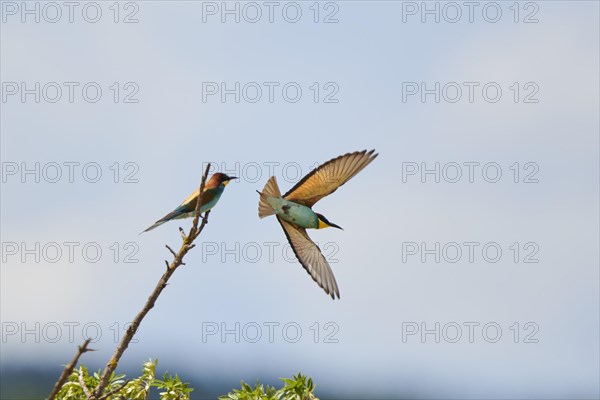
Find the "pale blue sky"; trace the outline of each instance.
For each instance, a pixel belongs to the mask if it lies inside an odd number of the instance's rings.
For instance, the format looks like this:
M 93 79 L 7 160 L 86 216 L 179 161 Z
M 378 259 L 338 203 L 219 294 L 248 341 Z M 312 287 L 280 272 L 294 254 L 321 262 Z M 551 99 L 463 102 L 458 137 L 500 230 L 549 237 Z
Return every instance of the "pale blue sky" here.
M 55 343 L 10 334 L 2 344 L 2 368 L 34 362 L 57 369 L 70 358 L 86 323 L 94 322 L 103 329 L 97 352 L 85 356 L 84 363 L 100 368 L 114 350 L 114 326 L 130 322 L 164 270 L 165 244 L 179 244 L 178 225 L 189 227 L 190 222 L 170 223 L 142 236 L 137 234 L 177 205 L 198 185 L 205 161 L 228 166 L 262 166 L 258 183 L 243 179 L 228 186 L 201 239 L 218 248 L 216 255 L 202 254 L 200 246 L 193 250 L 141 327 L 138 340 L 123 357 L 123 367 L 136 368 L 149 357 L 160 359 L 160 368 L 200 381 L 220 380 L 233 387 L 240 380 L 271 380 L 300 371 L 313 377 L 321 391 L 336 399 L 363 393 L 383 399 L 406 395 L 430 398 L 593 398 L 599 395 L 598 143 L 599 121 L 598 2 L 548 2 L 520 3 L 519 23 L 514 23 L 513 2 L 500 2 L 501 21 L 489 24 L 476 9 L 473 22 L 420 21 L 420 15 L 401 17 L 409 2 L 336 1 L 338 24 L 313 23 L 313 2 L 298 2 L 303 12 L 300 22 L 289 24 L 276 11 L 274 23 L 221 22 L 217 15 L 202 22 L 202 2 L 138 2 L 137 24 L 114 23 L 110 3 L 100 3 L 104 14 L 97 24 L 86 23 L 76 9 L 75 22 L 37 23 L 4 13 L 1 34 L 1 79 L 2 83 L 98 82 L 104 94 L 98 103 L 87 103 L 76 89 L 76 101 L 35 102 L 10 95 L 2 104 L 1 153 L 4 170 L 14 163 L 98 163 L 104 174 L 98 183 L 86 183 L 76 169 L 75 182 L 37 183 L 10 174 L 2 185 L 2 243 L 98 242 L 104 253 L 99 263 L 86 263 L 78 252 L 72 264 L 65 254 L 58 263 L 21 261 L 20 256 L 3 253 L 1 307 L 4 334 L 15 324 L 63 325 L 63 337 Z M 347 185 L 314 207 L 345 229 L 310 232 L 317 243 L 330 243 L 338 263 L 332 263 L 342 298 L 334 302 L 318 288 L 298 263 L 286 261 L 281 251 L 286 239 L 274 219 L 258 220 L 256 191 L 269 179 L 267 163 L 300 166 L 304 174 L 315 165 L 346 152 L 375 148 L 381 155 Z M 429 163 L 498 162 L 504 175 L 498 183 L 487 183 L 477 174 L 474 183 L 423 183 L 416 177 L 402 183 L 403 162 Z M 484 262 L 480 254 L 473 263 L 421 262 L 417 255 L 402 261 L 402 242 L 428 243 L 498 242 L 504 253 L 499 263 Z M 297 82 L 304 91 L 298 103 L 287 103 L 278 91 L 272 104 L 264 93 L 260 102 L 202 100 L 202 82 L 279 82 Z M 412 336 L 403 344 L 402 330 L 405 323 L 497 323 L 504 333 L 497 343 L 487 343 L 479 333 L 472 344 L 463 337 L 457 344 Z M 417 95 L 402 102 L 402 82 L 458 82 L 465 90 L 459 103 L 419 101 Z M 264 326 L 263 338 L 256 343 L 201 337 L 209 322 L 234 327 L 236 322 Z M 288 343 L 277 329 L 273 344 L 266 338 L 269 322 L 298 324 L 304 333 L 298 343 Z M 539 184 L 513 183 L 513 163 L 537 163 Z M 113 103 L 111 84 L 137 83 L 137 104 Z M 139 263 L 115 263 L 110 245 L 124 243 L 135 242 Z M 536 242 L 538 263 L 515 263 L 510 245 Z M 113 183 L 112 164 L 136 163 L 138 183 Z M 337 103 L 314 103 L 310 86 L 317 81 L 323 97 L 328 81 L 338 85 Z M 237 245 L 247 249 L 256 243 L 263 253 L 257 263 L 222 252 Z M 503 89 L 501 100 L 493 104 L 482 99 L 480 88 L 492 81 Z M 526 322 L 536 322 L 538 343 L 523 343 Z M 522 103 L 528 81 L 538 86 L 537 103 Z M 336 323 L 338 343 L 324 343 L 326 322 Z M 467 100 L 465 82 L 479 82 L 473 104 Z M 278 166 L 274 171 L 284 191 L 292 186 Z M 68 322 L 77 322 L 74 344 L 66 338 Z M 273 262 L 268 259 L 266 242 L 277 242 Z M 513 102 L 513 82 L 519 82 L 520 102 Z M 519 343 L 514 343 L 512 325 L 520 323 Z M 539 23 L 520 22 L 533 11 Z M 314 343 L 314 322 L 319 323 L 320 338 Z

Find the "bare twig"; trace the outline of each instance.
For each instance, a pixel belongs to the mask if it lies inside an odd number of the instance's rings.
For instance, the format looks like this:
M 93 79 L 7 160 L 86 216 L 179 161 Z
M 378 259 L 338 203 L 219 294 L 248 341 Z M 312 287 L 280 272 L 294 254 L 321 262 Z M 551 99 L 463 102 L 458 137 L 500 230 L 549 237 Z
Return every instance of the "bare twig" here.
M 175 258 L 176 256 L 176 254 L 169 245 L 165 245 L 165 246 L 171 253 Z
M 108 362 L 103 372 L 99 383 L 91 397 L 94 400 L 99 400 L 103 398 L 103 392 L 106 388 L 112 374 L 115 370 L 120 359 L 130 343 L 143 319 L 154 306 L 156 301 L 163 290 L 167 285 L 170 278 L 174 272 L 179 266 L 184 265 L 183 260 L 188 251 L 193 247 L 193 241 L 197 238 L 204 228 L 208 220 L 209 210 L 205 213 L 202 223 L 198 226 L 203 195 L 206 181 L 210 166 L 210 162 L 206 167 L 202 178 L 195 210 L 195 215 L 192 226 L 188 235 L 180 228 L 182 236 L 183 242 L 178 252 L 174 254 L 174 258 L 171 263 L 167 265 L 167 269 L 161 277 L 142 309 L 135 317 L 129 326 L 111 358 Z
M 71 361 L 64 369 L 53 389 L 53 390 L 47 400 L 54 400 L 56 396 L 70 375 L 73 371 L 78 361 L 82 354 L 88 351 L 95 351 L 87 347 L 92 339 L 88 339 L 80 346 L 78 346 L 78 352 Z

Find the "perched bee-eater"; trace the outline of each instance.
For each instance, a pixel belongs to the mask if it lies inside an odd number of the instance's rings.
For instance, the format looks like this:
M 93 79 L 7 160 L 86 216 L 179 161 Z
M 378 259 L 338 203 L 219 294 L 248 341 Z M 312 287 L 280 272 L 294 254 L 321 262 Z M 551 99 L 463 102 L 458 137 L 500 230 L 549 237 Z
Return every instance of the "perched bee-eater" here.
M 329 295 L 333 298 L 340 298 L 339 291 L 334 275 L 327 261 L 316 244 L 312 241 L 306 232 L 308 228 L 317 229 L 331 227 L 342 229 L 341 227 L 331 222 L 321 214 L 314 212 L 311 207 L 322 198 L 332 193 L 358 173 L 376 158 L 378 154 L 373 154 L 375 150 L 348 153 L 328 161 L 311 172 L 303 178 L 290 190 L 282 197 L 274 175 L 269 179 L 262 192 L 258 192 L 260 196 L 259 205 L 259 218 L 275 214 L 284 231 L 291 246 L 298 260 L 318 285 Z
M 238 177 L 232 177 L 222 173 L 214 173 L 211 177 L 205 184 L 205 185 L 200 212 L 203 213 L 213 208 L 219 200 L 227 184 L 232 180 Z M 199 194 L 199 189 L 196 189 L 196 191 L 183 201 L 178 207 L 155 223 L 144 231 L 141 233 L 149 231 L 171 220 L 177 219 L 190 218 L 195 216 L 195 209 Z

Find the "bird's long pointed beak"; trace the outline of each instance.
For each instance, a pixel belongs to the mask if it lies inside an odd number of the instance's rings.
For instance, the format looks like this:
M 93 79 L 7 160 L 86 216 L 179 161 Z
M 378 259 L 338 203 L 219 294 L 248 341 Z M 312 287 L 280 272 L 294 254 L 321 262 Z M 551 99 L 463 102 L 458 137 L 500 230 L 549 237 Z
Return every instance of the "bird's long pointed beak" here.
M 342 230 L 344 229 L 338 225 L 337 225 L 333 223 L 329 222 L 328 225 L 335 228 Z
M 238 179 L 237 177 L 230 177 L 225 181 L 224 180 L 223 185 L 226 186 L 233 180 Z

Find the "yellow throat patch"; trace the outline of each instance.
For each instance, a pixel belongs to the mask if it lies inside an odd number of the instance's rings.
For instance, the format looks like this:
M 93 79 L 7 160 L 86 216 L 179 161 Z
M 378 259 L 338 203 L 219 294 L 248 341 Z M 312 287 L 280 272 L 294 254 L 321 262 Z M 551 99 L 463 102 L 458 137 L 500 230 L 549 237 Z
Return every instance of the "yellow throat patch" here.
M 319 229 L 328 228 L 329 226 L 320 219 L 318 219 L 318 225 L 317 229 Z

